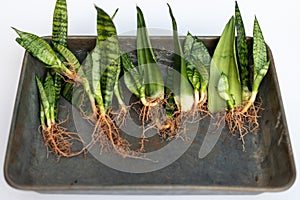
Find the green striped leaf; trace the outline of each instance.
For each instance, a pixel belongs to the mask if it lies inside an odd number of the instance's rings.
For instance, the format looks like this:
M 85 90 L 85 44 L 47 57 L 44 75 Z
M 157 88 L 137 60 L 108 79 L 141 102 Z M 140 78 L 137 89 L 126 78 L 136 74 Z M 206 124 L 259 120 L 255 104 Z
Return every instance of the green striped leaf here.
M 121 65 L 124 71 L 124 80 L 125 84 L 129 90 L 131 92 L 136 96 L 139 98 L 142 98 L 143 92 L 141 92 L 143 86 L 141 80 L 142 80 L 142 76 L 139 73 L 137 69 L 134 65 L 130 59 L 129 55 L 126 53 L 122 53 L 121 56 Z
M 100 110 L 105 110 L 103 103 L 103 101 L 101 89 L 101 81 L 100 64 L 101 60 L 100 51 L 100 46 L 98 45 L 98 41 L 97 39 L 96 45 L 92 52 L 91 51 L 92 63 L 92 90 L 97 103 L 100 108 Z
M 253 40 L 253 50 L 254 70 L 254 80 L 253 84 L 252 91 L 257 92 L 260 84 L 267 72 L 270 64 L 271 63 L 267 61 L 267 53 L 266 46 L 262 32 L 257 19 L 256 16 L 254 21 Z
M 93 61 L 95 56 L 97 60 L 93 62 L 93 68 L 98 68 L 92 70 L 95 72 L 99 71 L 100 79 L 100 83 L 95 83 L 99 77 L 96 77 L 96 74 L 94 74 L 94 81 L 95 88 L 100 95 L 99 90 L 101 87 L 101 91 L 104 109 L 107 110 L 111 107 L 113 95 L 114 88 L 116 81 L 118 78 L 118 72 L 120 64 L 119 51 L 119 44 L 116 29 L 112 20 L 110 16 L 102 9 L 96 6 L 97 14 L 97 38 L 96 49 L 92 52 Z
M 189 64 L 188 63 L 187 69 L 192 72 L 189 72 L 188 75 L 189 79 L 193 85 L 195 89 L 199 91 L 201 85 L 201 90 L 205 92 L 206 93 L 208 83 L 209 79 L 209 71 L 211 59 L 210 55 L 207 48 L 206 47 L 202 41 L 195 36 L 192 36 L 189 32 L 188 34 L 185 41 L 184 50 L 184 56 L 186 60 Z M 195 79 L 198 75 L 199 79 L 197 82 Z M 193 72 L 196 70 L 198 72 Z
M 17 33 L 17 34 L 21 37 L 16 39 L 17 42 L 28 51 L 31 55 L 35 57 L 45 64 L 49 66 L 46 67 L 58 68 L 61 64 L 61 61 L 60 61 L 51 47 L 45 40 L 41 38 L 36 35 L 18 30 L 14 28 L 13 28 Z
M 66 0 L 57 0 L 56 3 L 54 12 L 53 16 L 52 29 L 52 41 L 56 43 L 58 43 L 64 46 L 67 46 L 68 26 L 68 16 L 67 5 Z
M 56 120 L 58 116 L 58 102 L 60 98 L 60 96 L 62 85 L 62 80 L 61 76 L 55 73 L 54 78 L 55 95 L 55 106 L 54 108 L 55 116 Z
M 50 117 L 52 122 L 55 122 L 55 113 L 56 95 L 55 87 L 54 83 L 53 78 L 49 72 L 48 72 L 45 79 L 44 84 L 44 89 L 49 103 Z
M 117 64 L 113 65 L 109 65 L 104 72 L 101 77 L 101 89 L 105 111 L 111 108 L 113 96 L 115 84 L 117 77 L 118 77 L 116 69 L 117 68 Z
M 42 103 L 40 103 L 40 119 L 42 127 L 45 128 L 43 127 L 47 124 L 45 124 L 46 122 L 44 109 Z
M 66 0 L 57 0 L 56 3 L 53 16 L 52 25 L 52 42 L 60 44 L 66 47 L 67 46 L 68 26 L 68 16 Z M 54 78 L 54 83 L 56 90 L 56 97 L 55 112 L 56 120 L 58 116 L 58 100 L 60 99 L 60 95 L 62 88 L 62 81 L 63 81 L 60 75 L 58 74 L 53 70 Z M 58 58 L 63 62 L 65 62 L 65 59 L 59 54 L 57 54 Z M 71 84 L 69 83 L 65 83 L 69 85 Z
M 92 59 L 91 53 L 87 52 L 87 55 L 81 66 L 87 78 L 89 85 L 92 87 L 93 84 L 92 83 L 93 78 L 92 77 L 93 74 L 92 73 L 93 60 Z
M 139 69 L 140 74 L 143 76 L 143 82 L 145 86 L 145 89 L 146 96 L 152 99 L 164 99 L 164 83 L 161 72 L 156 61 L 151 44 L 143 14 L 140 8 L 136 6 L 137 12 L 137 53 Z
M 249 88 L 248 88 L 250 84 L 249 77 L 250 79 L 249 70 L 248 49 L 246 37 L 245 30 L 241 14 L 237 2 L 235 2 L 235 17 L 236 19 L 235 24 L 237 32 L 237 57 L 239 65 L 240 72 L 241 82 L 246 94 L 244 94 L 245 96 L 249 92 Z
M 118 69 L 116 75 L 114 87 L 114 92 L 115 96 L 117 99 L 120 106 L 124 106 L 125 105 L 124 100 L 123 94 L 119 80 L 119 78 L 121 70 L 121 61 L 119 65 L 118 64 Z
M 187 66 L 187 70 L 186 68 L 188 78 L 191 83 L 192 84 L 195 91 L 199 92 L 200 90 L 201 84 L 200 79 L 201 81 L 201 76 L 199 72 L 193 67 L 194 66 L 188 63 Z
M 188 81 L 186 65 L 183 53 L 180 42 L 179 41 L 177 29 L 177 24 L 172 12 L 171 8 L 168 3 L 170 18 L 171 16 L 173 31 L 174 53 L 174 68 L 175 70 L 172 76 L 174 77 L 174 81 L 173 83 L 175 88 L 174 95 L 175 102 L 177 106 L 181 111 L 185 112 L 191 110 L 194 103 L 193 91 L 191 86 Z
M 47 96 L 42 83 L 40 79 L 36 75 L 36 80 L 38 88 L 38 89 L 40 95 L 40 99 L 41 105 L 42 103 L 41 109 L 43 109 L 45 117 L 46 117 L 48 127 L 50 127 L 52 123 L 51 121 L 50 112 L 50 107 Z M 42 114 L 41 111 L 40 114 Z M 43 120 L 42 118 L 41 121 Z
M 59 54 L 63 56 L 66 61 L 68 65 L 72 66 L 73 69 L 71 70 L 75 70 L 77 72 L 81 65 L 80 64 L 78 60 L 74 54 L 66 47 L 58 43 L 53 42 L 53 45 L 55 49 Z

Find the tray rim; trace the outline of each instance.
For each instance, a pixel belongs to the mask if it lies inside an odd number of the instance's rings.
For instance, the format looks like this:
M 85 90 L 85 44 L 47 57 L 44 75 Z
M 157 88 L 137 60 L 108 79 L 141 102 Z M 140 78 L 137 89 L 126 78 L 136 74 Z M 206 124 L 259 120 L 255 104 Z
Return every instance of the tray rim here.
M 67 191 L 73 192 L 78 191 L 107 193 L 112 194 L 112 193 L 121 194 L 140 193 L 142 194 L 150 192 L 154 194 L 157 192 L 171 194 L 176 190 L 180 194 L 201 193 L 206 191 L 219 192 L 231 192 L 256 194 L 266 192 L 280 192 L 285 191 L 292 187 L 296 179 L 297 174 L 296 171 L 294 154 L 292 148 L 289 131 L 281 94 L 274 58 L 271 49 L 267 43 L 267 51 L 270 56 L 271 67 L 273 72 L 272 75 L 272 79 L 274 79 L 280 106 L 281 116 L 286 127 L 286 132 L 285 136 L 287 141 L 288 152 L 290 159 L 289 158 L 292 171 L 292 176 L 285 186 L 271 187 L 255 187 L 219 186 L 177 185 L 152 185 L 144 186 L 140 185 L 120 186 L 61 186 L 26 186 L 14 183 L 12 179 L 9 176 L 9 168 L 8 159 L 10 155 L 10 150 L 12 146 L 12 141 L 13 131 L 15 126 L 17 113 L 19 105 L 21 89 L 24 79 L 25 64 L 30 54 L 26 51 L 25 51 L 19 76 L 18 88 L 16 94 L 11 122 L 5 156 L 4 165 L 4 177 L 7 183 L 12 187 L 20 190 L 41 192 L 44 193 L 56 191 L 59 193 L 64 193 Z M 93 35 L 70 35 L 67 40 L 74 40 L 78 39 L 82 40 L 89 39 L 96 39 L 97 36 Z M 173 36 L 165 35 L 150 35 L 150 39 L 171 39 Z M 220 38 L 220 36 L 197 36 L 198 38 L 203 39 L 211 40 Z M 119 35 L 118 38 L 123 39 L 133 39 L 137 36 L 131 35 Z M 51 36 L 43 36 L 44 39 L 51 39 Z M 178 36 L 183 40 L 186 36 Z M 247 36 L 247 39 L 251 39 L 252 37 Z

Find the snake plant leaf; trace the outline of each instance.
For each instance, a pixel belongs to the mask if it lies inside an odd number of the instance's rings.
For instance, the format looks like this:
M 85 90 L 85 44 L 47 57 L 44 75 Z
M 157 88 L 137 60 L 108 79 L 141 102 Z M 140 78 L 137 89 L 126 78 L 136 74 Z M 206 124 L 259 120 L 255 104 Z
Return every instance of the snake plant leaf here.
M 46 121 L 44 120 L 46 120 L 45 116 L 46 118 L 44 110 L 42 103 L 40 103 L 40 120 L 42 128 L 44 129 L 46 125 L 45 123 Z
M 48 66 L 45 67 L 55 70 L 62 75 L 73 75 L 71 71 L 63 64 L 57 56 L 54 50 L 53 50 L 48 42 L 36 35 L 31 33 L 23 32 L 14 28 L 13 28 L 17 33 L 20 37 L 15 40 L 23 47 L 34 57 L 35 57 L 42 62 Z
M 160 100 L 164 99 L 164 83 L 162 75 L 155 58 L 151 44 L 143 14 L 140 8 L 138 6 L 136 7 L 137 11 L 137 53 L 139 69 L 140 74 L 143 75 L 143 82 L 145 86 L 145 92 L 147 97 L 151 99 L 160 99 Z
M 195 91 L 198 92 L 200 91 L 201 83 L 201 76 L 199 72 L 194 68 L 194 66 L 188 63 L 186 69 L 188 78 L 191 83 L 192 84 Z
M 117 66 L 117 78 L 115 80 L 114 93 L 117 99 L 120 106 L 125 106 L 123 93 L 121 87 L 120 83 L 119 82 L 119 78 L 121 71 L 121 60 L 120 60 Z M 111 17 L 111 19 L 112 21 L 115 17 L 119 9 L 120 8 L 117 8 Z
M 173 31 L 174 53 L 174 68 L 177 72 L 173 73 L 174 80 L 173 84 L 175 85 L 175 90 L 174 94 L 175 102 L 177 106 L 182 112 L 186 112 L 192 109 L 194 102 L 193 90 L 188 80 L 186 65 L 183 52 L 181 46 L 178 35 L 177 28 L 177 24 L 171 8 L 169 4 L 167 4 L 169 8 L 169 12 L 172 22 Z
M 187 67 L 187 72 L 188 77 L 194 88 L 195 98 L 198 102 L 199 100 L 199 94 L 197 94 L 197 91 L 201 93 L 201 102 L 207 95 L 207 87 L 209 79 L 209 71 L 211 59 L 211 57 L 208 50 L 202 41 L 195 36 L 193 36 L 189 33 L 188 33 L 185 41 L 184 48 L 184 57 L 188 64 Z M 198 76 L 199 80 L 196 80 Z
M 47 97 L 48 103 L 49 101 L 49 106 L 50 118 L 53 123 L 55 120 L 55 104 L 56 104 L 55 100 L 56 95 L 54 83 L 53 78 L 49 72 L 46 75 L 46 77 L 44 83 L 44 87 L 45 93 Z
M 56 0 L 52 23 L 52 42 L 58 43 L 66 47 L 67 46 L 68 28 L 68 16 L 67 5 L 66 0 Z M 58 101 L 59 101 L 62 88 L 62 83 L 63 81 L 61 76 L 54 70 L 50 71 L 54 76 L 54 83 L 56 91 L 56 95 L 55 100 L 56 98 L 55 110 L 55 114 L 57 120 L 58 117 Z M 58 58 L 63 62 L 65 61 L 61 55 L 57 54 Z M 69 83 L 64 83 L 67 84 L 71 84 Z
M 87 55 L 81 66 L 81 67 L 83 71 L 86 76 L 87 79 L 90 86 L 91 88 L 92 86 L 92 79 L 93 81 L 92 77 L 93 73 L 92 75 L 92 68 L 93 62 L 92 58 L 91 53 L 87 52 Z
M 228 77 L 223 73 L 222 72 L 220 79 L 218 83 L 218 90 L 220 97 L 227 101 L 228 100 L 230 100 L 229 86 Z
M 41 108 L 42 110 L 43 108 L 44 112 L 43 114 L 45 115 L 47 121 L 47 125 L 50 127 L 52 123 L 51 121 L 50 112 L 50 107 L 48 99 L 42 83 L 38 76 L 36 76 L 36 80 L 38 88 L 38 89 L 40 96 Z M 42 118 L 41 120 L 43 120 Z
M 235 47 L 235 34 L 234 17 L 232 17 L 226 25 L 221 36 L 214 53 L 212 58 L 210 70 L 210 76 L 208 92 L 208 106 L 209 110 L 213 113 L 226 110 L 227 106 L 226 107 L 226 102 L 219 94 L 218 89 L 218 84 L 222 74 L 224 74 L 228 77 L 229 87 L 229 92 L 233 99 L 235 99 L 235 105 L 240 105 L 242 101 L 242 94 L 238 68 L 236 60 Z
M 237 2 L 235 2 L 235 20 L 236 18 L 235 24 L 237 32 L 237 58 L 239 66 L 240 72 L 240 76 L 244 94 L 242 95 L 248 95 L 249 91 L 250 82 L 249 77 L 250 79 L 249 70 L 248 49 L 245 31 L 243 20 Z
M 232 109 L 234 105 L 234 99 L 232 99 L 232 97 L 229 91 L 229 84 L 228 77 L 223 73 L 222 72 L 220 79 L 218 83 L 218 90 L 220 97 L 226 101 L 227 103 L 228 109 Z
M 118 72 L 120 64 L 119 51 L 119 43 L 115 26 L 110 16 L 102 9 L 96 6 L 97 14 L 97 38 L 96 47 L 98 55 L 97 56 L 97 65 L 93 62 L 93 68 L 100 68 L 95 71 L 100 72 L 99 77 L 100 75 L 100 84 L 103 103 L 104 108 L 106 111 L 111 107 L 113 96 L 114 87 L 117 79 L 118 79 Z M 93 51 L 92 56 L 95 55 Z
M 60 44 L 64 46 L 67 46 L 68 26 L 68 16 L 67 5 L 66 0 L 57 0 L 56 3 L 53 16 L 52 31 L 52 41 Z
M 58 118 L 58 110 L 59 102 L 58 104 L 60 97 L 62 85 L 62 80 L 61 76 L 54 71 L 55 72 L 54 75 L 53 79 L 54 79 L 55 96 L 55 105 L 54 109 L 56 121 Z
M 143 98 L 145 94 L 145 92 L 142 92 L 142 87 L 144 87 L 143 83 L 142 82 L 143 77 L 139 74 L 139 72 L 130 59 L 129 55 L 127 53 L 123 52 L 121 55 L 121 65 L 124 71 L 124 82 L 127 87 L 129 90 L 131 92 L 136 96 L 139 98 Z
M 119 10 L 119 8 L 117 8 L 114 12 L 112 16 L 111 17 L 112 21 L 114 19 L 117 14 Z
M 92 90 L 94 95 L 95 101 L 96 99 L 97 104 L 100 108 L 100 110 L 105 110 L 104 106 L 103 105 L 103 101 L 101 87 L 101 82 L 100 63 L 101 61 L 100 50 L 101 52 L 100 47 L 98 44 L 98 40 L 97 39 L 95 48 L 93 49 L 91 53 L 92 61 L 92 71 L 91 69 L 92 75 Z
M 119 104 L 120 107 L 125 106 L 123 93 L 122 90 L 119 79 L 121 71 L 121 59 L 117 66 L 117 70 L 116 75 L 114 89 L 114 94 Z
M 55 42 L 53 42 L 54 49 L 61 55 L 63 56 L 67 63 L 69 65 L 73 68 L 72 70 L 76 72 L 77 72 L 81 65 L 80 64 L 76 56 L 66 47 L 65 46 Z
M 188 34 L 185 41 L 184 50 L 184 56 L 186 60 L 187 61 L 198 71 L 201 77 L 202 82 L 206 85 L 208 84 L 209 76 L 209 71 L 211 59 L 211 57 L 208 50 L 202 41 L 195 36 L 192 36 L 189 32 Z
M 54 51 L 51 47 L 48 42 L 36 35 L 31 33 L 21 31 L 15 28 L 13 28 L 17 33 L 20 37 L 15 40 L 23 47 L 33 56 L 45 64 L 49 66 L 46 67 L 58 66 L 61 66 L 61 62 L 57 56 L 56 55 Z
M 253 50 L 254 70 L 254 80 L 253 82 L 252 91 L 257 92 L 258 92 L 259 87 L 262 80 L 266 74 L 269 68 L 270 63 L 267 59 L 267 53 L 265 41 L 259 24 L 257 19 L 256 16 L 254 21 L 253 38 Z

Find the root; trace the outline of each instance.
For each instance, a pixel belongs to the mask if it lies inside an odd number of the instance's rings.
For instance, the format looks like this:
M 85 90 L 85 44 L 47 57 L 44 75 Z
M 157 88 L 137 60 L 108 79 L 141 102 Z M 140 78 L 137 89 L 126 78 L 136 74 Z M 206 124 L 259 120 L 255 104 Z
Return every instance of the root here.
M 155 118 L 156 120 L 158 116 L 159 118 L 159 111 L 158 109 L 162 106 L 164 101 L 163 101 L 159 99 L 150 99 L 152 100 L 147 99 L 146 101 L 143 99 L 141 99 L 143 106 L 140 111 L 139 115 L 142 122 L 142 124 L 144 124 L 148 122 L 155 121 Z
M 95 105 L 91 105 L 92 109 L 92 114 L 88 114 L 84 109 L 85 104 L 84 100 L 86 96 L 86 92 L 87 91 L 83 90 L 83 93 L 81 97 L 80 103 L 78 107 L 78 108 L 84 119 L 88 119 L 87 120 L 92 122 L 92 120 L 95 124 L 97 117 L 97 112 L 98 114 L 97 107 Z
M 181 120 L 181 116 L 179 110 L 172 115 L 172 118 L 168 118 L 162 121 L 166 122 L 162 125 L 159 124 L 159 129 L 160 133 L 159 133 L 162 140 L 170 140 L 174 138 L 179 133 L 181 126 L 180 127 L 181 123 L 180 125 Z
M 159 126 L 160 134 L 161 138 L 164 140 L 170 140 L 176 137 L 184 138 L 184 133 L 186 133 L 186 124 L 189 123 L 195 123 L 200 121 L 209 116 L 211 116 L 211 114 L 208 110 L 207 102 L 207 98 L 203 98 L 201 101 L 197 101 L 193 107 L 191 111 L 187 112 L 175 111 L 172 116 L 171 118 L 163 117 L 165 118 L 164 122 L 166 122 L 164 124 Z M 168 96 L 163 103 L 167 104 L 168 102 L 167 101 Z
M 147 99 L 147 103 L 142 100 L 143 107 L 141 108 L 139 112 L 139 116 L 141 120 L 142 132 L 139 152 L 144 152 L 145 150 L 145 144 L 147 141 L 146 136 L 146 132 L 151 129 L 157 129 L 157 122 L 162 119 L 160 118 L 164 115 L 162 114 L 163 108 L 162 110 L 163 101 L 159 99 L 155 99 L 151 100 Z
M 212 115 L 209 111 L 208 108 L 207 99 L 205 96 L 205 98 L 194 105 L 192 113 L 193 113 L 192 116 L 193 122 L 195 122 L 200 121 L 209 116 L 212 117 Z
M 69 63 L 68 62 L 64 63 L 66 66 L 69 66 L 69 69 L 71 73 L 69 74 L 65 73 L 66 77 L 72 81 L 78 82 L 82 82 L 81 81 L 79 76 L 77 76 L 76 70 L 73 63 Z
M 151 104 L 147 104 L 149 105 L 144 105 L 140 111 L 140 113 L 139 115 L 141 120 L 142 126 L 142 133 L 141 137 L 140 146 L 139 152 L 144 152 L 145 150 L 145 144 L 147 140 L 146 137 L 146 133 L 150 128 L 154 128 L 155 120 L 158 116 L 156 115 L 155 108 L 156 106 L 154 107 L 153 108 Z M 155 105 L 157 104 L 152 104 Z
M 116 111 L 112 111 L 112 109 L 109 113 L 114 117 L 112 117 L 118 127 L 121 128 L 121 127 L 126 125 L 126 120 L 129 116 L 128 115 L 128 110 L 129 110 L 131 106 L 128 106 L 122 105 L 121 108 Z
M 95 126 L 94 131 L 92 135 L 92 142 L 90 143 L 96 144 L 98 141 L 100 144 L 100 155 L 105 149 L 105 151 L 109 151 L 114 150 L 116 153 L 124 158 L 140 158 L 138 154 L 130 149 L 130 143 L 126 140 L 121 137 L 119 130 L 116 126 L 114 122 L 110 117 L 110 116 L 103 112 L 104 113 L 100 113 L 99 118 L 96 123 Z
M 69 132 L 59 124 L 54 124 L 49 127 L 42 129 L 42 134 L 44 142 L 45 145 L 48 151 L 48 152 L 52 152 L 53 154 L 59 158 L 62 157 L 71 157 L 76 156 L 84 152 L 85 151 L 84 142 L 83 140 L 78 133 L 73 132 Z M 71 150 L 74 148 L 72 148 L 74 143 L 78 143 L 81 145 L 81 149 L 77 151 Z
M 257 134 L 259 127 L 258 119 L 259 117 L 258 112 L 262 109 L 261 107 L 262 103 L 261 101 L 256 104 L 256 105 L 252 104 L 246 112 L 243 111 L 244 106 L 240 106 L 236 107 L 232 110 L 227 112 L 225 120 L 231 134 L 239 133 L 242 144 L 243 151 L 245 151 L 245 142 L 244 137 L 249 133 Z
M 68 74 L 64 73 L 63 75 L 59 73 L 57 73 L 62 79 L 64 82 L 72 84 L 76 84 L 80 83 L 81 80 L 80 79 L 77 75 L 78 74 L 74 71 L 71 71 L 71 74 Z

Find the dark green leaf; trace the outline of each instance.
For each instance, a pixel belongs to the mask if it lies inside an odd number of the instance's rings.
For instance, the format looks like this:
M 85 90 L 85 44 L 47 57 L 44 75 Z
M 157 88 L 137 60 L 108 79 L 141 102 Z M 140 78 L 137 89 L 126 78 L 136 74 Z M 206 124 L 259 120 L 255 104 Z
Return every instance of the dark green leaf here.
M 130 59 L 129 55 L 126 53 L 122 53 L 121 56 L 121 61 L 122 65 L 121 65 L 124 71 L 124 80 L 125 84 L 130 91 L 131 92 L 139 98 L 143 98 L 145 93 L 140 91 L 143 91 L 142 87 L 144 87 L 142 82 L 142 78 L 143 78 L 139 73 L 137 69 L 134 65 Z
M 53 16 L 52 31 L 52 41 L 60 44 L 64 46 L 67 46 L 68 26 L 68 16 L 66 0 L 57 0 L 56 3 L 54 12 Z
M 174 59 L 174 68 L 176 71 L 172 74 L 167 75 L 172 75 L 173 77 L 174 82 L 173 83 L 175 88 L 174 95 L 175 101 L 179 109 L 184 112 L 191 110 L 192 106 L 194 105 L 194 101 L 193 92 L 192 88 L 188 81 L 186 65 L 185 61 L 180 42 L 179 41 L 176 21 L 173 15 L 171 8 L 168 3 L 170 17 L 171 15 L 173 30 L 174 52 L 175 52 Z
M 188 34 L 185 41 L 184 50 L 184 56 L 187 62 L 189 63 L 187 67 L 189 71 L 193 71 L 193 73 L 188 73 L 188 74 L 189 79 L 193 85 L 195 89 L 200 90 L 200 89 L 206 93 L 208 83 L 209 79 L 209 70 L 211 59 L 210 55 L 207 48 L 206 47 L 202 41 L 195 36 L 192 36 L 189 32 Z M 195 79 L 198 75 L 199 79 L 199 80 L 196 81 Z M 197 73 L 194 73 L 194 69 L 197 70 Z M 189 75 L 193 75 L 191 78 Z
M 97 53 L 96 58 L 97 62 L 93 62 L 93 68 L 98 68 L 100 69 L 95 69 L 95 73 L 97 70 L 100 74 L 100 82 L 94 86 L 99 87 L 99 84 L 100 84 L 102 97 L 103 101 L 104 109 L 107 110 L 111 107 L 113 95 L 114 88 L 116 81 L 118 78 L 118 71 L 120 66 L 119 49 L 119 44 L 116 29 L 112 20 L 109 15 L 100 8 L 96 7 L 97 13 L 97 34 L 98 32 L 97 38 L 96 49 Z M 94 61 L 94 51 L 92 55 Z M 99 88 L 97 90 L 99 93 Z M 93 82 L 97 80 L 95 79 Z
M 266 74 L 268 70 L 269 66 L 269 62 L 267 60 L 267 53 L 266 46 L 262 32 L 256 17 L 255 16 L 253 35 L 253 50 L 254 70 L 254 80 L 253 84 L 252 91 L 257 92 L 260 84 L 263 78 Z
M 46 76 L 44 84 L 44 88 L 49 104 L 50 116 L 52 121 L 54 122 L 55 120 L 55 110 L 54 110 L 56 103 L 56 94 L 55 87 L 54 83 L 53 78 L 49 72 L 48 72 Z
M 140 72 L 143 76 L 143 82 L 145 85 L 145 92 L 147 97 L 154 99 L 164 99 L 164 82 L 160 70 L 158 66 L 152 49 L 145 22 L 142 11 L 139 7 L 136 7 L 137 11 L 137 51 L 138 63 Z
M 235 24 L 237 32 L 237 58 L 238 60 L 241 77 L 241 82 L 243 87 L 246 87 L 247 90 L 250 84 L 249 81 L 249 68 L 248 53 L 248 49 L 246 37 L 245 30 L 243 22 L 239 8 L 237 2 L 235 2 L 235 15 L 236 19 Z
M 61 66 L 61 61 L 60 61 L 51 47 L 45 40 L 41 38 L 36 35 L 29 33 L 20 31 L 14 28 L 13 28 L 18 34 L 21 37 L 16 39 L 17 42 L 27 50 L 30 54 L 38 59 L 42 62 L 49 66 L 46 66 L 52 68 L 50 67 L 56 68 Z
M 40 101 L 42 105 L 41 108 L 42 109 L 44 110 L 44 114 L 46 117 L 48 127 L 49 126 L 51 126 L 52 122 L 51 123 L 50 111 L 50 107 L 47 96 L 42 83 L 38 77 L 39 76 L 36 76 L 36 80 L 38 88 L 38 89 L 40 96 Z M 41 112 L 40 114 L 42 114 Z M 42 118 L 41 120 L 43 120 Z

